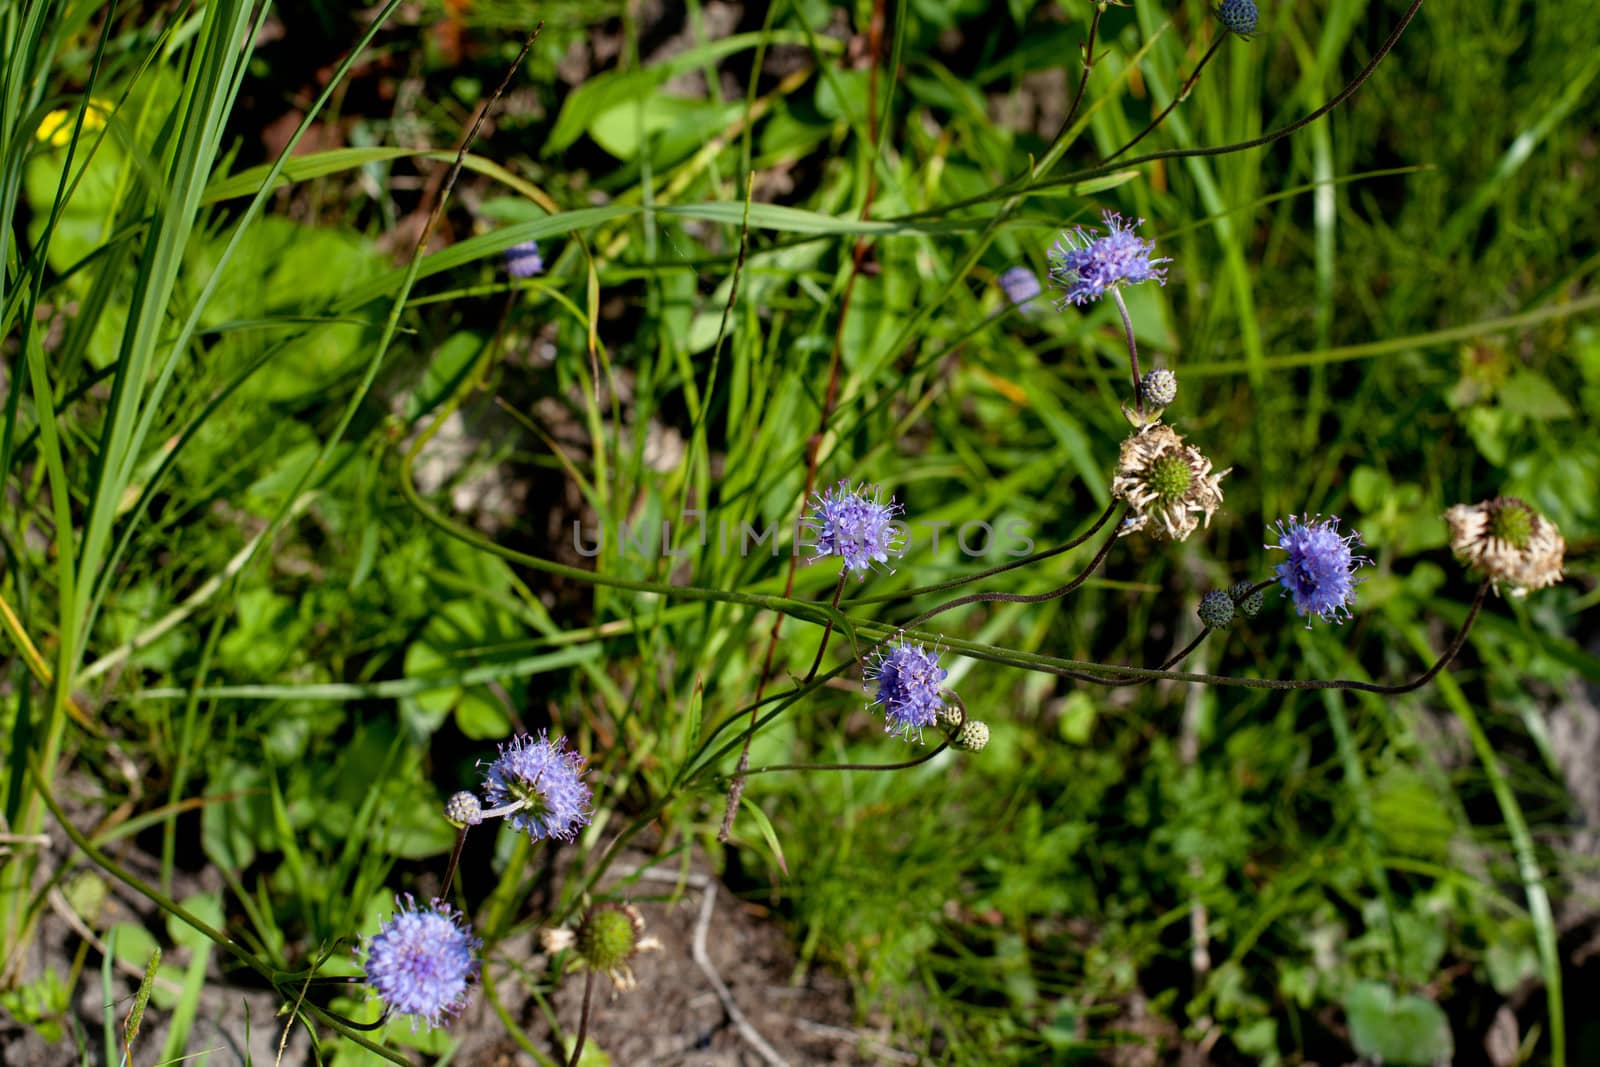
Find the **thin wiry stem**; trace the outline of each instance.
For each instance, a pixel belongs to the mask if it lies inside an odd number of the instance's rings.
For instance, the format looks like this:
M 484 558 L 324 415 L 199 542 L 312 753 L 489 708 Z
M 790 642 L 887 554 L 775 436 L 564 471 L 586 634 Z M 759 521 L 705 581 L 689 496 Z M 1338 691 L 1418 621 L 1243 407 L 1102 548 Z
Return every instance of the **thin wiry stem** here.
M 1114 171 L 1161 160 L 1219 156 L 1266 146 L 1290 136 L 1326 115 L 1354 95 L 1369 78 L 1397 44 L 1402 34 L 1421 7 L 1423 0 L 1413 0 L 1393 30 L 1363 69 L 1336 95 L 1314 111 L 1289 124 L 1249 140 L 1211 147 L 1166 150 L 1135 157 L 1117 164 L 1105 163 L 1033 186 L 1033 192 L 1051 185 L 1075 183 L 1109 174 Z
M 1451 662 L 1464 646 L 1471 628 L 1480 612 L 1491 585 L 1486 579 L 1480 586 L 1466 618 L 1444 653 L 1418 678 L 1392 685 L 1348 679 L 1318 680 L 1245 678 L 1203 673 L 1182 673 L 1171 675 L 1170 680 L 1217 686 L 1284 691 L 1325 690 L 1349 690 L 1386 695 L 1396 695 L 1414 691 L 1430 681 Z M 1119 673 L 1148 680 L 1157 680 L 1166 676 L 1159 672 L 1141 669 L 1106 667 L 1106 675 L 1113 676 Z M 1075 678 L 1083 672 L 1039 663 L 1028 663 L 1025 668 L 1061 677 Z M 981 655 L 976 658 L 991 659 Z
M 468 831 L 468 827 L 462 826 L 458 831 L 447 869 L 439 895 L 440 900 L 447 898 L 455 874 L 458 868 Z
M 1219 50 L 1224 40 L 1231 35 L 1224 33 L 1217 36 L 1191 75 L 1166 107 L 1136 136 L 1102 161 L 1108 164 L 1132 148 L 1160 125 L 1182 100 L 1186 99 L 1192 90 L 1205 66 Z
M 960 713 L 960 719 L 953 729 L 947 731 L 946 735 L 934 749 L 910 760 L 887 764 L 838 763 L 828 764 L 786 764 L 770 765 L 746 771 L 747 775 L 785 771 L 895 771 L 907 769 L 929 762 L 949 747 L 953 738 L 967 722 L 968 714 L 964 703 L 954 691 L 944 689 L 943 694 L 953 702 Z
M 1399 22 L 1368 63 L 1338 94 L 1314 111 L 1294 122 L 1249 140 L 1217 146 L 1166 150 L 1135 157 L 1118 163 L 1104 163 L 1055 178 L 1029 183 L 1023 178 L 991 192 L 922 211 L 907 213 L 889 220 L 897 222 L 911 221 L 934 214 L 945 215 L 952 211 L 982 205 L 1003 196 L 1013 199 L 1039 193 L 1048 189 L 1076 184 L 1118 171 L 1157 161 L 1219 156 L 1266 146 L 1290 136 L 1334 110 L 1357 92 L 1397 44 L 1401 36 L 1422 5 L 1422 0 L 1413 0 Z
M 926 611 L 901 625 L 900 629 L 911 629 L 943 613 L 969 604 L 983 602 L 998 602 L 1032 604 L 1043 603 L 1066 596 L 1081 586 L 1104 561 L 1117 538 L 1114 529 L 1084 570 L 1070 581 L 1054 590 L 1037 594 L 1020 594 L 1000 592 L 979 592 L 956 598 Z
M 590 1021 L 592 994 L 595 977 L 594 970 L 589 970 L 586 975 L 579 1030 L 578 1030 L 573 1051 L 569 1061 L 569 1067 L 578 1067 L 586 1040 L 588 1027 Z
M 1111 285 L 1110 291 L 1122 319 L 1127 343 L 1137 413 L 1142 421 L 1145 411 L 1142 380 L 1135 335 L 1131 319 L 1119 286 Z
M 1087 40 L 1083 50 L 1083 69 L 1068 112 L 1056 139 L 1058 140 L 1070 129 L 1084 98 L 1087 84 L 1094 65 L 1094 51 L 1098 26 L 1103 13 L 1102 8 L 1097 5 L 1093 11 Z
M 945 591 L 985 579 L 1048 559 L 1081 546 L 1097 533 L 1111 517 L 1118 505 L 1117 500 L 1112 500 L 1094 523 L 1080 535 L 1062 544 L 995 567 L 941 583 L 896 592 L 852 599 L 852 605 L 885 602 Z
M 831 614 L 825 626 L 813 664 L 804 678 L 804 682 L 810 682 L 815 676 L 819 669 L 834 626 L 834 619 Z M 845 585 L 847 574 L 843 569 L 831 600 L 831 608 L 836 612 L 838 608 Z
M 1146 684 L 1157 679 L 1150 677 L 1120 678 L 1105 677 L 1082 672 L 1068 672 L 1066 676 L 1080 682 L 1108 687 L 1125 687 Z M 1156 670 L 1167 671 L 1180 664 L 1200 646 L 1213 631 L 1210 627 L 1204 627 L 1189 644 L 1162 663 Z M 1265 580 L 1256 584 L 1232 599 L 1236 607 L 1251 596 L 1278 583 L 1274 580 Z

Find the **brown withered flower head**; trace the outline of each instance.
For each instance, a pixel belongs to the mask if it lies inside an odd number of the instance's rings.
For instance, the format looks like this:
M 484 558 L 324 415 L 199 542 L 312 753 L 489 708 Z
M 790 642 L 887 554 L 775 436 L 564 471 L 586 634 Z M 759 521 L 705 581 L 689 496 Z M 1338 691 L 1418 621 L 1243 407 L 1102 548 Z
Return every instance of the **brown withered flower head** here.
M 1196 447 L 1184 443 L 1182 436 L 1164 424 L 1154 423 L 1129 436 L 1122 444 L 1118 469 L 1111 486 L 1112 497 L 1127 501 L 1131 510 L 1118 532 L 1120 537 L 1147 528 L 1152 536 L 1179 541 L 1186 539 L 1202 521 L 1208 525 L 1211 515 L 1224 503 L 1220 482 L 1232 468 L 1213 473 L 1211 462 Z
M 545 930 L 541 940 L 546 951 L 553 954 L 570 949 L 575 950 L 571 966 L 606 974 L 617 992 L 628 992 L 638 985 L 630 964 L 640 952 L 661 950 L 659 939 L 643 936 L 645 925 L 641 912 L 631 904 L 596 904 L 586 910 L 574 929 L 559 927 Z
M 1498 497 L 1472 505 L 1456 505 L 1445 512 L 1453 554 L 1466 566 L 1480 571 L 1493 583 L 1497 591 L 1516 597 L 1524 596 L 1531 590 L 1550 586 L 1561 580 L 1565 542 L 1557 526 L 1518 498 Z

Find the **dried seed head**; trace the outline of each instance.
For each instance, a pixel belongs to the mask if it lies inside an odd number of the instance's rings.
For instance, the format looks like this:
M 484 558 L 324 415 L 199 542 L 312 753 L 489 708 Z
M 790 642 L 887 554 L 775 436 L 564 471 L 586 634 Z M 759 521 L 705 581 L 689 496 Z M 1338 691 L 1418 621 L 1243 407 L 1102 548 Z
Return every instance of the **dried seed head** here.
M 1128 501 L 1131 510 L 1118 532 L 1122 536 L 1148 528 L 1153 536 L 1183 541 L 1204 521 L 1207 525 L 1211 516 L 1224 500 L 1219 482 L 1232 468 L 1213 474 L 1211 461 L 1169 427 L 1154 422 L 1128 437 L 1122 444 L 1118 471 L 1111 484 L 1111 496 Z
M 1551 586 L 1562 579 L 1565 543 L 1558 527 L 1518 498 L 1499 497 L 1470 506 L 1456 505 L 1445 513 L 1455 557 L 1467 566 L 1482 572 L 1495 585 L 1496 591 L 1515 597 L 1525 596 L 1530 590 Z

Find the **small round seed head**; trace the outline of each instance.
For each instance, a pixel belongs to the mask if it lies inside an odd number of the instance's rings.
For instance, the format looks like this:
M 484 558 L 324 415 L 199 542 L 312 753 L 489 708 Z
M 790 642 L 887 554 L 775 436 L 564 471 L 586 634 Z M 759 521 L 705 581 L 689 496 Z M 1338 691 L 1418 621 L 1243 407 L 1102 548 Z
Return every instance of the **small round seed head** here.
M 472 792 L 460 791 L 450 796 L 445 809 L 445 817 L 450 823 L 458 828 L 479 825 L 482 821 L 482 811 L 480 799 Z
M 961 728 L 951 743 L 952 747 L 965 751 L 974 752 L 979 752 L 988 744 L 990 733 L 989 728 L 986 723 L 978 720 L 968 720 Z
M 584 912 L 575 931 L 560 927 L 543 931 L 542 940 L 545 950 L 552 954 L 575 948 L 575 956 L 567 966 L 607 974 L 618 992 L 628 992 L 638 984 L 630 963 L 642 952 L 661 950 L 662 944 L 656 937 L 644 937 L 645 922 L 639 910 L 630 904 L 608 904 L 592 905 Z
M 1220 590 L 1214 590 L 1205 594 L 1197 611 L 1199 618 L 1210 629 L 1217 630 L 1225 628 L 1233 621 L 1235 610 L 1233 598 L 1227 593 Z
M 937 724 L 947 735 L 959 730 L 964 721 L 964 713 L 961 708 L 953 704 L 941 705 L 936 714 Z
M 1144 375 L 1139 385 L 1142 397 L 1147 405 L 1159 408 L 1168 406 L 1175 400 L 1177 389 L 1177 378 L 1173 372 L 1164 368 L 1157 368 Z
M 1152 463 L 1147 478 L 1148 485 L 1158 501 L 1164 504 L 1180 499 L 1194 482 L 1194 473 L 1184 456 L 1172 452 L 1158 458 Z
M 575 944 L 578 953 L 591 968 L 598 971 L 609 972 L 628 960 L 634 953 L 642 925 L 636 926 L 631 916 L 619 906 L 600 905 L 590 908 L 577 928 Z
M 1264 593 L 1259 590 L 1252 592 L 1252 582 L 1241 582 L 1236 584 L 1230 589 L 1229 594 L 1237 610 L 1247 618 L 1253 618 L 1261 611 L 1264 604 Z
M 1249 40 L 1256 31 L 1258 20 L 1257 5 L 1250 0 L 1221 0 L 1216 10 L 1217 17 L 1226 29 L 1243 39 Z

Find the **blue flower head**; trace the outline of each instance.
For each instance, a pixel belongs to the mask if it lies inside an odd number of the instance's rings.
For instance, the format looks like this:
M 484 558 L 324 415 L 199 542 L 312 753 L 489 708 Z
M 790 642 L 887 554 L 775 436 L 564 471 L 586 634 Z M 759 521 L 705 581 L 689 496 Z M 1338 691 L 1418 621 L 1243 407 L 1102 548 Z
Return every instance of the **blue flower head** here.
M 882 502 L 880 488 L 863 485 L 855 490 L 847 482 L 841 481 L 826 494 L 816 493 L 811 512 L 804 525 L 816 535 L 816 559 L 831 555 L 840 556 L 845 569 L 863 581 L 874 562 L 886 564 L 890 553 L 902 555 L 900 530 L 894 525 L 894 517 L 902 508 L 891 499 L 888 503 Z
M 919 643 L 909 641 L 902 635 L 887 652 L 879 650 L 876 662 L 866 670 L 866 678 L 878 682 L 878 692 L 872 703 L 883 706 L 886 722 L 885 731 L 909 740 L 920 740 L 922 728 L 934 725 L 944 702 L 939 686 L 949 673 L 937 664 L 937 649 L 929 652 Z
M 536 839 L 572 840 L 591 817 L 591 789 L 584 780 L 586 763 L 582 755 L 566 748 L 564 737 L 550 741 L 542 731 L 537 739 L 524 734 L 501 746 L 499 757 L 490 763 L 485 774 L 484 798 L 495 809 L 519 804 L 508 816 L 513 826 Z M 486 818 L 496 812 L 484 812 Z
M 528 278 L 543 273 L 544 265 L 536 240 L 530 240 L 507 249 L 504 254 L 507 270 L 513 277 Z
M 1026 266 L 1016 266 L 1005 271 L 998 277 L 998 284 L 1011 304 L 1020 306 L 1028 303 L 1041 294 L 1042 287 L 1035 273 Z
M 1221 0 L 1216 9 L 1216 14 L 1225 29 L 1248 41 L 1256 31 L 1258 16 L 1257 5 L 1250 0 Z
M 1124 283 L 1133 284 L 1154 280 L 1164 286 L 1166 269 L 1160 265 L 1171 261 L 1165 257 L 1152 258 L 1154 243 L 1137 236 L 1135 231 L 1145 220 L 1139 219 L 1126 226 L 1120 215 L 1106 210 L 1102 216 L 1108 231 L 1104 237 L 1094 237 L 1081 226 L 1062 236 L 1051 249 L 1051 279 L 1065 291 L 1057 303 L 1059 309 L 1070 303 L 1080 305 L 1099 299 L 1109 289 Z
M 1355 599 L 1355 586 L 1365 579 L 1355 577 L 1356 570 L 1373 562 L 1368 557 L 1354 554 L 1351 545 L 1363 545 L 1359 533 L 1340 534 L 1338 517 L 1307 516 L 1303 521 L 1292 515 L 1277 523 L 1278 542 L 1264 547 L 1286 551 L 1289 557 L 1275 568 L 1279 584 L 1293 601 L 1299 614 L 1308 617 L 1314 615 L 1334 624 L 1350 616 L 1349 606 Z
M 362 945 L 367 982 L 376 990 L 385 1007 L 385 1014 L 411 1015 L 413 1033 L 419 1021 L 430 1027 L 439 1026 L 466 1007 L 470 985 L 481 965 L 474 955 L 482 943 L 463 926 L 463 916 L 447 903 L 435 901 L 419 909 L 409 895 L 396 898 L 397 913 Z

